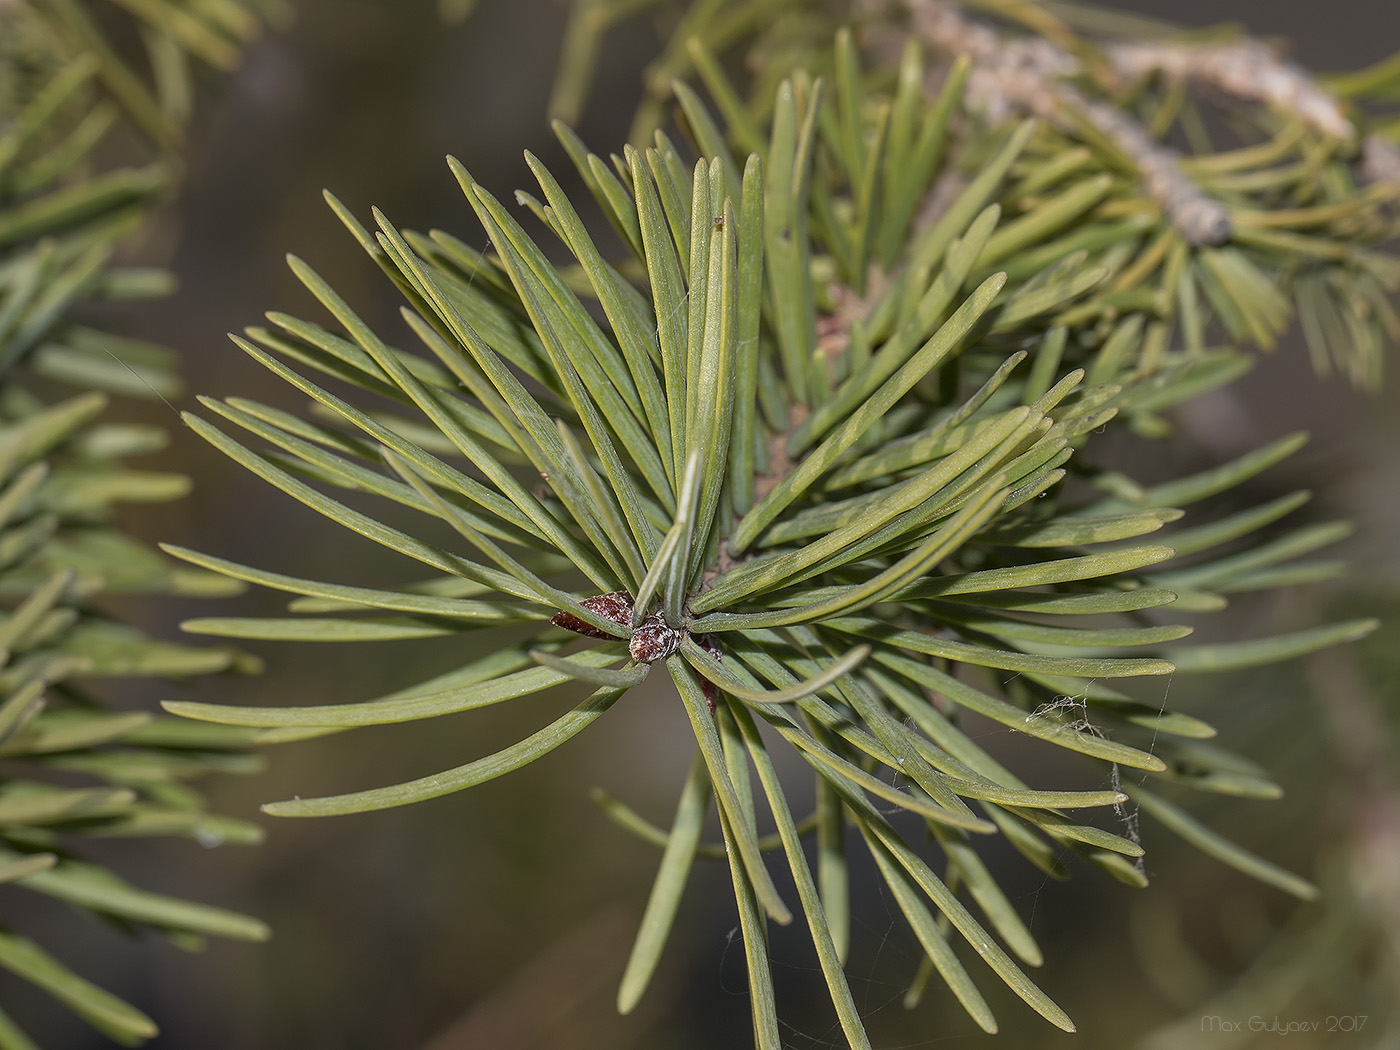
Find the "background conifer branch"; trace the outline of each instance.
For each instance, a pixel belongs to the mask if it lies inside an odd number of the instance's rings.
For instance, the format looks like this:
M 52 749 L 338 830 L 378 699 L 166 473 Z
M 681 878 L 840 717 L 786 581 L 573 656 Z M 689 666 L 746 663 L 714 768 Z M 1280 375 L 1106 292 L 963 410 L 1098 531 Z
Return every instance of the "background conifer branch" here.
M 177 398 L 180 387 L 171 351 L 101 328 L 112 303 L 167 294 L 173 280 L 163 271 L 120 261 L 127 245 L 173 188 L 177 155 L 193 97 L 192 60 L 227 69 L 262 24 L 255 7 L 227 2 L 194 14 L 164 4 L 145 7 L 125 25 L 144 46 L 144 62 L 108 38 L 107 27 L 80 2 L 0 4 L 0 589 L 5 609 L 0 636 L 0 876 L 11 894 L 0 932 L 0 966 L 47 994 L 116 1043 L 135 1046 L 158 1033 L 154 1020 L 79 975 L 89 967 L 68 944 L 45 947 L 24 935 L 30 893 L 52 897 L 129 935 L 150 931 L 185 950 L 198 949 L 208 935 L 258 941 L 270 932 L 260 920 L 141 889 L 88 858 L 95 839 L 182 835 L 206 846 L 256 843 L 263 835 L 253 822 L 211 814 L 192 782 L 212 773 L 256 773 L 263 759 L 249 751 L 257 731 L 195 725 L 145 711 L 114 708 L 104 699 L 104 679 L 181 680 L 197 675 L 257 669 L 258 661 L 227 647 L 189 646 L 155 638 L 111 610 L 110 598 L 122 595 L 227 596 L 241 586 L 206 570 L 185 568 L 127 532 L 116 517 L 119 504 L 177 500 L 189 491 L 187 477 L 129 467 L 128 459 L 163 449 L 169 437 L 162 428 L 110 419 L 110 398 Z M 0 1045 L 17 1049 L 35 1046 L 14 1020 L 0 1011 Z M 134 167 L 111 141 L 133 130 L 146 138 Z

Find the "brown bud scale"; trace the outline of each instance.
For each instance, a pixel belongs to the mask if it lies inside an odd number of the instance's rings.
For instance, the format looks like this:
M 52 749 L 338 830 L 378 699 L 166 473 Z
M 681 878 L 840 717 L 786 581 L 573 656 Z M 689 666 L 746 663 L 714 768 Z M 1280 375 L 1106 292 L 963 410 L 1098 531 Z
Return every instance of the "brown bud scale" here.
M 660 614 L 654 614 L 635 629 L 629 643 L 629 652 L 633 660 L 639 663 L 651 663 L 665 658 L 676 652 L 684 635 L 682 631 L 671 627 L 665 623 Z
M 625 592 L 612 592 L 583 599 L 579 604 L 626 629 L 630 624 L 633 608 L 632 596 Z M 616 640 L 626 636 L 622 630 L 613 635 L 601 630 L 566 611 L 561 611 L 551 618 L 551 624 L 588 637 Z

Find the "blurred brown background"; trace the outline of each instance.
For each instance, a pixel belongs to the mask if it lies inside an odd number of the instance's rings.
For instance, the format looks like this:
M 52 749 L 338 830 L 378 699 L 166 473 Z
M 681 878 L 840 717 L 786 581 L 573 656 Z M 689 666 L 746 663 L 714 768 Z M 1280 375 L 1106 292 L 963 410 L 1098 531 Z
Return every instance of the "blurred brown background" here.
M 654 988 L 634 1018 L 617 1018 L 612 998 L 659 854 L 612 826 L 587 799 L 598 783 L 665 823 L 690 754 L 682 713 L 661 694 L 631 696 L 583 737 L 523 771 L 475 790 L 404 810 L 319 821 L 270 821 L 262 848 L 206 850 L 192 843 L 106 844 L 103 851 L 139 884 L 249 911 L 271 922 L 276 936 L 265 946 L 216 944 L 192 958 L 150 938 L 137 945 L 55 909 L 33 919 L 59 928 L 69 963 L 150 1012 L 164 1028 L 158 1050 L 623 1050 L 708 1050 L 749 1045 L 748 1006 L 727 871 L 712 863 L 698 869 Z M 151 251 L 169 250 L 182 290 L 133 321 L 136 331 L 180 349 L 192 394 L 244 395 L 291 406 L 299 402 L 223 337 L 274 309 L 319 316 L 281 261 L 288 250 L 314 264 L 373 323 L 393 324 L 397 299 L 319 198 L 327 186 L 361 216 L 377 204 L 401 227 L 442 227 L 479 246 L 485 241 L 441 158 L 451 152 L 500 197 L 531 182 L 520 151 L 534 149 L 561 175 L 568 166 L 543 119 L 564 13 L 555 0 L 483 0 L 466 25 L 444 28 L 429 0 L 299 0 L 297 24 L 256 44 L 233 79 L 208 85 L 193 134 L 188 182 Z M 1319 917 L 1183 848 L 1165 832 L 1146 828 L 1153 888 L 1138 895 L 1087 869 L 1055 885 L 994 843 L 988 857 L 1047 951 L 1044 986 L 1081 1024 L 1080 1049 L 1129 1046 L 1140 1031 L 1178 1016 L 1245 966 L 1279 923 Z M 1379 400 L 1313 377 L 1301 344 L 1291 340 L 1231 393 L 1203 401 L 1189 417 L 1185 464 L 1234 453 L 1300 427 L 1316 435 L 1297 463 L 1260 482 L 1280 493 L 1306 484 L 1319 493 L 1313 517 L 1353 516 L 1361 526 L 1347 553 L 1360 568 L 1352 588 L 1314 589 L 1286 607 L 1240 604 L 1240 634 L 1299 624 L 1319 601 L 1348 614 L 1396 593 L 1396 384 Z M 1197 809 L 1227 833 L 1315 879 L 1338 849 L 1348 810 L 1341 766 L 1327 742 L 1328 669 L 1315 666 L 1179 683 L 1169 699 L 1216 722 L 1228 744 L 1271 765 L 1290 794 L 1278 804 L 1209 800 Z M 194 474 L 197 490 L 186 502 L 131 516 L 144 534 L 276 570 L 367 585 L 412 577 L 414 570 L 281 496 L 181 431 L 161 464 Z M 272 751 L 266 776 L 212 785 L 219 810 L 252 818 L 260 801 L 377 786 L 459 764 L 529 733 L 548 718 L 535 699 L 428 724 L 367 730 Z M 948 996 L 933 991 L 913 1014 L 899 1004 L 918 949 L 870 870 L 856 865 L 857 926 L 850 972 L 878 1048 L 988 1046 Z M 369 647 L 252 646 L 269 664 L 262 678 L 218 681 L 152 695 L 248 703 L 330 703 L 370 697 L 452 664 L 457 654 L 427 642 Z M 1197 26 L 1237 18 L 1259 34 L 1291 38 L 1298 60 L 1319 70 L 1368 64 L 1400 48 L 1400 6 L 1384 2 L 1154 1 L 1120 5 Z M 779 996 L 792 1048 L 842 1045 L 802 929 L 773 935 Z M 657 38 L 642 26 L 618 32 L 580 133 L 600 153 L 619 145 L 630 121 L 640 67 Z M 1008 1048 L 1069 1045 L 981 970 Z M 83 1049 L 107 1044 L 37 998 L 13 1010 L 48 1048 Z M 1207 965 L 1144 969 L 1133 932 L 1169 930 L 1176 916 Z M 174 637 L 180 618 L 214 611 L 194 603 L 142 608 L 154 626 Z M 1305 1017 L 1363 1012 L 1344 989 Z M 275 613 L 277 597 L 250 593 L 227 611 Z M 1288 1046 L 1371 1046 L 1354 1034 Z M 1371 649 L 1377 667 L 1394 645 L 1394 629 Z

